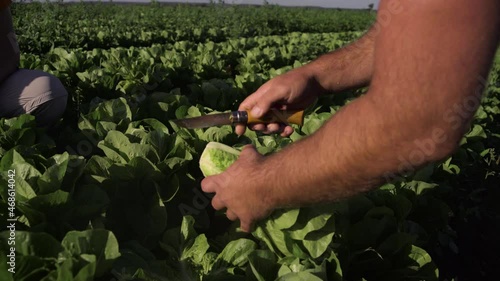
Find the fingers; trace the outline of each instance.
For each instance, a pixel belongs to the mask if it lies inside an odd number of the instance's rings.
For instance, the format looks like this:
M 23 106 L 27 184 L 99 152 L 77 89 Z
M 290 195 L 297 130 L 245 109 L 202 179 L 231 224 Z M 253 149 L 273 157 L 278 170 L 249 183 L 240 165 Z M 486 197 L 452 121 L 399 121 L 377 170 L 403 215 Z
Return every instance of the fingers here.
M 249 127 L 252 130 L 261 132 L 265 134 L 275 134 L 279 133 L 282 137 L 287 137 L 291 135 L 293 133 L 294 129 L 290 126 L 284 124 L 276 123 L 272 123 L 268 124 L 256 124 Z
M 273 84 L 277 84 L 272 80 L 261 86 L 256 92 L 246 98 L 240 105 L 239 110 L 250 110 L 252 115 L 257 118 L 261 117 L 267 112 L 268 112 L 273 105 L 286 99 L 286 97 L 289 93 L 282 87 L 273 86 Z
M 235 132 L 238 136 L 242 136 L 245 132 L 246 130 L 246 126 L 244 125 L 236 125 L 235 128 Z
M 227 210 L 226 213 L 227 218 L 232 221 L 234 221 L 238 219 L 237 215 L 232 212 L 233 211 Z
M 261 132 L 265 134 L 274 134 L 278 133 L 282 135 L 280 136 L 286 137 L 292 134 L 293 132 L 293 127 L 282 124 L 276 123 L 272 123 L 270 124 L 256 124 L 249 126 L 249 129 Z M 246 131 L 246 127 L 243 125 L 236 125 L 235 129 L 235 133 L 239 136 L 243 135 Z
M 264 129 L 263 133 L 268 134 L 279 132 L 284 128 L 284 125 L 276 123 L 270 123 L 265 126 L 265 131 Z
M 235 187 L 238 187 L 238 182 L 231 181 L 235 179 L 234 174 L 239 175 L 241 171 L 237 168 L 230 168 L 233 174 L 229 171 L 215 176 L 207 177 L 201 181 L 201 186 L 202 190 L 207 193 L 215 193 L 211 201 L 212 207 L 216 210 L 221 210 L 226 209 L 226 215 L 229 220 L 233 221 L 240 220 L 241 230 L 245 232 L 250 232 L 253 222 L 259 218 L 260 204 L 261 201 L 256 196 L 250 196 L 254 201 L 249 202 L 245 195 L 241 195 L 241 192 L 236 191 L 239 195 L 235 195 Z M 242 150 L 239 157 L 243 163 L 256 163 L 260 161 L 263 156 L 259 153 L 253 145 L 246 145 Z M 247 191 L 243 187 L 242 191 Z
M 273 107 L 284 110 L 288 107 L 288 104 L 284 103 L 288 98 L 291 89 L 288 85 L 288 83 L 280 82 L 275 78 L 262 85 L 258 90 L 246 98 L 240 105 L 238 110 L 250 111 L 250 114 L 256 118 L 260 118 L 264 115 Z M 284 124 L 273 123 L 271 124 L 258 124 L 248 127 L 252 130 L 261 132 L 265 134 L 272 134 L 279 133 L 283 136 L 290 136 L 293 132 L 293 128 Z M 235 133 L 240 136 L 245 133 L 246 129 L 245 125 L 237 125 L 235 128 Z
M 209 177 L 207 177 L 202 180 L 201 185 L 202 190 L 206 193 L 215 193 L 217 185 L 216 184 L 213 179 L 213 176 Z
M 249 96 L 240 104 L 239 109 L 240 110 L 251 110 L 253 115 L 258 118 L 259 117 L 261 117 L 264 113 L 261 105 L 256 109 L 255 109 L 258 104 L 261 103 L 258 101 L 264 97 L 267 91 L 267 89 L 266 84 L 262 86 L 255 92 Z
M 215 210 L 221 210 L 227 207 L 225 205 L 219 198 L 219 196 L 215 196 L 212 200 L 212 205 Z
M 246 111 L 250 110 L 252 115 L 258 118 L 265 114 L 265 110 L 264 113 L 261 105 L 257 107 L 258 101 L 258 100 L 262 98 L 260 97 L 265 94 L 266 90 L 265 84 L 254 93 L 246 98 L 240 105 L 238 110 L 242 111 Z M 236 125 L 235 129 L 235 133 L 239 136 L 241 136 L 245 133 L 246 129 L 246 125 Z M 269 109 L 270 107 L 272 105 L 269 105 Z
M 294 130 L 291 126 L 285 126 L 285 127 L 281 133 L 281 136 L 284 137 L 288 137 L 293 134 Z
M 221 185 L 220 175 L 216 176 L 213 176 L 207 177 L 201 181 L 201 189 L 206 193 L 212 193 L 216 195 L 212 198 L 212 205 L 215 210 L 220 210 L 226 207 L 224 203 L 220 198 L 217 193 L 219 188 L 220 183 Z
M 240 229 L 244 232 L 248 233 L 251 232 L 253 225 L 254 224 L 249 221 L 241 220 L 240 221 Z

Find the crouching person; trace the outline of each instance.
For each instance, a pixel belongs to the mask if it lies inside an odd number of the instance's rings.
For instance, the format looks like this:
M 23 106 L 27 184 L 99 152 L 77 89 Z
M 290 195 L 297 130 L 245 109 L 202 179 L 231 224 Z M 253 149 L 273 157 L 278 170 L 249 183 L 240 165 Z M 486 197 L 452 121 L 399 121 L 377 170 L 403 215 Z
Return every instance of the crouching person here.
M 0 0 L 0 118 L 4 117 L 9 118 L 18 116 L 22 114 L 30 114 L 36 117 L 37 126 L 42 127 L 51 127 L 63 114 L 66 108 L 68 93 L 58 78 L 45 72 L 35 70 L 19 69 L 20 52 L 13 28 L 12 20 L 9 6 L 11 0 Z

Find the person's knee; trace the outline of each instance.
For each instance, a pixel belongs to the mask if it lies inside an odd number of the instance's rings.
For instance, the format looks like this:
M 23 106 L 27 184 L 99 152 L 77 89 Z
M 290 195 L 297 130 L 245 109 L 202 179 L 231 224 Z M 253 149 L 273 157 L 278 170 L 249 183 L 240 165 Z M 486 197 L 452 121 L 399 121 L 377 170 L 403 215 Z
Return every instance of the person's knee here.
M 40 71 L 34 70 L 27 71 L 25 70 L 20 70 L 24 72 L 25 76 L 29 81 L 25 90 L 27 92 L 24 96 L 28 99 L 33 100 L 40 99 L 42 104 L 43 102 L 54 99 L 61 97 L 67 97 L 68 94 L 64 86 L 60 80 L 55 76 L 51 74 Z
M 64 86 L 58 78 L 53 75 L 37 70 L 31 70 L 21 69 L 9 76 L 0 86 L 0 117 L 6 117 L 8 118 L 18 116 L 22 114 L 31 114 L 40 120 L 39 124 L 49 125 L 62 116 L 66 108 L 66 102 L 68 98 L 68 94 Z
M 39 126 L 46 127 L 50 126 L 63 116 L 67 106 L 68 92 L 58 78 L 50 74 L 45 74 L 38 77 L 32 81 L 31 85 L 39 91 L 38 97 L 42 98 L 37 103 L 31 104 L 31 108 L 26 108 L 28 113 L 35 116 Z M 37 101 L 36 97 L 33 101 Z

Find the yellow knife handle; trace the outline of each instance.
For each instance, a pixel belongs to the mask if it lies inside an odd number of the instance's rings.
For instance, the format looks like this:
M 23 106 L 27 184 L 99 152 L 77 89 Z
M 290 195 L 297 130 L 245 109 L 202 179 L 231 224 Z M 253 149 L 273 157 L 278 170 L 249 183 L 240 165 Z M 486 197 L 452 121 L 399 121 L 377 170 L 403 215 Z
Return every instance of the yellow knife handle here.
M 247 124 L 267 123 L 274 123 L 293 124 L 301 126 L 303 125 L 304 117 L 304 110 L 283 110 L 271 109 L 270 111 L 260 118 L 254 118 L 248 110 L 247 113 L 248 117 Z

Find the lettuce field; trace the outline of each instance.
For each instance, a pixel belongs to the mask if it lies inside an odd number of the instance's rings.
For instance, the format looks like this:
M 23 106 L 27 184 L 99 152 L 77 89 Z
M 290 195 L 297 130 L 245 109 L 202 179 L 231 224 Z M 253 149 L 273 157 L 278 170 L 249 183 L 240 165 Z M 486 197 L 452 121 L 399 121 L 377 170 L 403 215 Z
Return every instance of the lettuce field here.
M 376 190 L 344 201 L 307 208 L 280 210 L 258 224 L 252 233 L 238 232 L 237 225 L 211 207 L 210 196 L 201 192 L 200 181 L 204 178 L 199 166 L 200 155 L 209 142 L 219 142 L 238 149 L 247 144 L 254 144 L 262 154 L 272 153 L 312 133 L 344 105 L 364 93 L 365 89 L 323 96 L 306 113 L 305 122 L 288 138 L 248 131 L 239 138 L 230 126 L 190 130 L 177 127 L 171 120 L 237 109 L 240 102 L 266 81 L 314 59 L 319 55 L 341 47 L 362 35 L 374 20 L 375 12 L 265 6 L 253 7 L 212 4 L 203 6 L 171 5 L 53 4 L 13 4 L 12 11 L 21 51 L 21 67 L 46 71 L 59 77 L 70 94 L 66 113 L 54 130 L 46 131 L 35 127 L 34 117 L 29 115 L 0 120 L 0 280 L 48 281 L 93 280 L 258 280 L 346 280 L 350 281 L 375 280 L 498 280 L 500 259 L 500 55 L 496 58 L 491 75 L 481 80 L 487 91 L 472 125 L 455 154 L 443 161 L 390 181 Z

